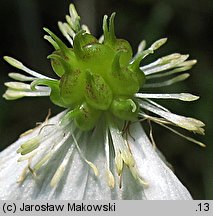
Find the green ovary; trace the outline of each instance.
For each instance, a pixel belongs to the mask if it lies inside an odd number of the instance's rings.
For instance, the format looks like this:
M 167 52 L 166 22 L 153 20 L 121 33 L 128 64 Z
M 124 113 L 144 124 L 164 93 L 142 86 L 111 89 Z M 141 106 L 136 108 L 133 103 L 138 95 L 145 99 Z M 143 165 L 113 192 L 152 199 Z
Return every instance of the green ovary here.
M 80 31 L 76 34 L 73 43 L 73 48 L 68 48 L 59 41 L 59 48 L 50 55 L 52 66 L 57 75 L 61 77 L 59 83 L 59 92 L 58 101 L 54 98 L 53 103 L 67 108 L 71 108 L 69 115 L 73 118 L 79 128 L 83 130 L 91 130 L 95 125 L 100 116 L 105 113 L 120 119 L 129 121 L 136 119 L 138 112 L 138 105 L 134 98 L 134 94 L 137 93 L 144 83 L 145 78 L 144 74 L 139 68 L 139 66 L 131 62 L 132 56 L 132 50 L 130 44 L 125 40 L 116 38 L 114 34 L 114 15 L 112 15 L 110 19 L 109 28 L 105 17 L 103 26 L 104 32 L 104 42 L 100 43 L 97 39 L 90 34 Z M 55 40 L 57 42 L 56 36 L 50 32 L 50 34 Z

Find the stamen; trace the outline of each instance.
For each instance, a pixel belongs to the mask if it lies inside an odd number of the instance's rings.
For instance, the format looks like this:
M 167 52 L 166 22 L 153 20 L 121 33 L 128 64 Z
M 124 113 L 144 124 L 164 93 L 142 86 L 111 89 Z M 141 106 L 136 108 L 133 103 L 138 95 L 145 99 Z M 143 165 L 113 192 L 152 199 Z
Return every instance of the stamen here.
M 166 119 L 178 126 L 188 130 L 191 131 L 201 134 L 204 134 L 204 129 L 202 128 L 204 125 L 204 123 L 200 121 L 193 118 L 186 117 L 177 115 L 170 112 L 168 112 L 161 110 L 158 108 L 148 103 L 149 102 L 141 101 L 143 102 L 139 102 L 139 103 L 141 107 L 154 113 L 161 116 Z
M 149 75 L 160 72 L 176 67 L 177 67 L 183 63 L 189 56 L 190 55 L 182 55 L 178 53 L 174 53 L 176 54 L 173 54 L 166 56 L 163 57 L 148 65 L 144 66 L 143 65 L 140 69 L 144 72 L 146 76 Z
M 27 165 L 23 170 L 17 181 L 18 184 L 22 184 L 24 181 L 27 175 L 27 173 L 29 170 Z
M 25 81 L 32 81 L 36 79 L 35 77 L 29 77 L 19 73 L 9 73 L 8 76 L 13 79 L 15 80 L 24 82 Z
M 139 45 L 138 48 L 137 54 L 139 54 L 139 53 L 144 51 L 146 46 L 146 41 L 144 40 L 142 40 Z
M 11 65 L 19 69 L 24 71 L 29 74 L 35 77 L 40 78 L 54 80 L 54 79 L 48 77 L 40 74 L 30 69 L 25 66 L 19 61 L 13 58 L 8 56 L 4 56 L 4 60 L 6 61 Z
M 66 17 L 67 19 L 67 21 L 71 28 L 76 32 L 80 31 L 81 30 L 80 23 L 80 18 L 76 10 L 74 5 L 72 4 L 70 4 L 69 10 L 70 16 L 66 15 L 68 16 Z M 68 19 L 67 17 L 69 17 Z
M 132 155 L 131 154 L 127 145 L 124 141 L 124 140 L 121 134 L 122 132 L 118 131 L 120 130 L 112 126 L 109 127 L 112 138 L 114 148 L 117 148 L 118 153 L 117 158 L 116 158 L 119 164 L 121 163 L 121 159 L 119 158 L 123 158 L 122 159 L 126 165 L 130 167 L 130 166 L 134 166 L 135 162 Z
M 107 165 L 106 170 L 107 168 L 106 172 L 107 182 L 110 188 L 114 188 L 115 184 L 114 176 L 113 175 L 110 169 L 110 157 L 109 153 L 110 155 L 109 144 L 109 134 L 108 129 L 105 128 L 105 140 L 104 138 L 105 145 L 104 143 L 106 158 L 106 167 Z
M 168 109 L 157 103 L 151 100 L 146 98 L 147 99 L 143 99 L 149 102 L 151 104 L 155 106 L 164 111 L 169 112 L 170 112 Z
M 175 83 L 180 82 L 186 79 L 191 75 L 187 73 L 185 73 L 180 75 L 179 75 L 173 78 L 167 80 L 163 82 L 151 83 L 144 84 L 144 86 L 142 87 L 147 88 L 155 88 L 167 86 L 171 85 Z
M 99 172 L 96 166 L 90 161 L 86 159 L 81 150 L 75 137 L 72 132 L 71 135 L 73 139 L 77 149 L 80 155 L 85 162 L 93 169 L 95 176 L 98 176 L 99 174 Z
M 140 117 L 142 117 L 144 118 L 139 120 L 140 122 L 143 121 L 147 120 L 151 120 L 155 122 L 159 122 L 164 124 L 173 125 L 175 125 L 173 123 L 166 120 L 167 119 L 151 116 L 146 114 L 141 111 L 139 114 Z
M 199 99 L 199 97 L 188 93 L 172 94 L 152 94 L 136 93 L 135 96 L 139 98 L 147 98 L 164 99 L 177 99 L 183 101 L 193 101 Z
M 114 144 L 115 156 L 115 161 L 116 169 L 119 177 L 122 173 L 123 167 L 123 160 L 121 154 L 117 148 L 116 149 Z
M 50 183 L 51 187 L 56 187 L 61 179 L 68 163 L 73 152 L 74 146 L 73 144 L 69 149 L 67 153 L 62 162 L 56 171 Z
M 143 71 L 154 68 L 155 67 L 160 65 L 164 65 L 172 62 L 173 60 L 173 62 L 181 57 L 181 54 L 178 53 L 174 53 L 166 56 L 164 56 L 149 64 L 141 67 L 141 69 L 145 70 Z M 148 75 L 150 74 L 145 74 Z
M 144 186 L 148 186 L 149 185 L 148 182 L 147 182 L 140 176 L 136 167 L 134 165 L 133 167 L 129 167 L 130 170 L 133 176 L 140 184 Z
M 7 89 L 3 96 L 5 99 L 9 100 L 13 100 L 21 98 L 27 96 L 31 97 L 44 96 L 50 96 L 50 91 L 45 91 L 47 92 L 41 91 L 23 91 L 17 90 Z
M 186 136 L 180 133 L 174 129 L 166 125 L 159 122 L 155 122 L 158 124 L 166 128 L 176 134 L 184 138 L 189 141 L 194 143 L 197 144 L 202 147 L 206 147 L 207 146 L 203 143 L 194 139 L 194 138 Z
M 24 145 L 23 143 L 17 151 L 17 153 L 21 153 L 21 155 L 25 155 L 31 152 L 39 147 L 40 143 L 40 137 L 36 136 L 37 137 L 32 138 L 24 143 Z
M 58 137 L 62 140 L 60 140 L 60 142 L 57 142 L 56 145 L 50 146 L 52 147 L 48 146 L 50 147 L 45 146 L 45 148 L 52 148 L 44 155 L 39 156 L 42 158 L 34 165 L 33 170 L 35 171 L 39 170 L 46 162 L 50 160 L 55 153 L 66 141 L 70 136 L 70 132 L 69 132 L 61 139 L 61 136 Z M 57 137 L 53 137 L 54 140 L 59 141 L 56 138 Z M 44 148 L 44 145 L 40 148 L 41 149 L 37 149 L 41 151 L 42 148 Z M 43 140 L 43 144 L 46 144 L 45 143 Z M 44 149 L 43 152 L 45 152 Z M 49 141 L 50 143 L 50 140 Z
M 149 134 L 151 141 L 152 144 L 154 149 L 156 149 L 156 144 L 154 140 L 153 133 L 152 124 L 151 126 L 151 122 L 149 119 L 148 122 L 150 129 L 150 133 Z
M 106 173 L 108 185 L 110 188 L 114 188 L 115 186 L 115 181 L 114 177 L 112 173 L 109 169 L 107 169 Z
M 56 50 L 60 49 L 58 45 L 53 39 L 51 36 L 47 35 L 45 35 L 44 38 L 46 40 L 51 44 L 52 44 L 52 45 L 55 49 Z
M 20 157 L 17 161 L 17 162 L 21 162 L 27 160 L 30 160 L 28 159 L 33 157 L 37 154 L 37 150 L 33 150 L 35 151 L 29 153 L 25 155 Z
M 86 31 L 86 33 L 91 34 L 88 26 L 84 24 L 80 27 L 82 27 L 82 30 Z
M 160 39 L 153 43 L 148 49 L 144 50 L 142 49 L 144 48 L 146 44 L 145 45 L 145 41 L 142 41 L 141 47 L 139 47 L 139 50 L 141 50 L 141 52 L 138 52 L 132 60 L 131 63 L 133 66 L 134 68 L 134 65 L 138 67 L 142 59 L 143 59 L 147 56 L 154 53 L 154 51 L 161 47 L 167 40 L 167 38 L 163 38 L 161 39 Z
M 73 45 L 73 41 L 68 32 L 65 24 L 61 22 L 58 22 L 58 25 L 60 30 L 64 36 L 69 42 L 72 46 Z
M 188 60 L 190 61 L 186 61 L 182 63 L 177 66 L 176 67 L 175 69 L 167 71 L 168 72 L 163 72 L 158 74 L 158 73 L 151 75 L 147 75 L 146 78 L 148 80 L 153 79 L 160 78 L 172 75 L 178 73 L 186 71 L 190 69 L 191 69 L 191 67 L 195 64 L 196 64 L 197 61 L 195 60 Z
M 206 147 L 206 145 L 201 142 L 196 140 L 192 138 L 187 136 L 180 133 L 174 129 L 166 125 L 170 124 L 171 126 L 171 122 L 167 121 L 167 120 L 151 116 L 148 115 L 142 112 L 140 113 L 139 114 L 139 115 L 145 117 L 145 118 L 150 120 L 166 128 L 176 134 L 184 138 L 189 141 L 199 145 L 202 147 Z

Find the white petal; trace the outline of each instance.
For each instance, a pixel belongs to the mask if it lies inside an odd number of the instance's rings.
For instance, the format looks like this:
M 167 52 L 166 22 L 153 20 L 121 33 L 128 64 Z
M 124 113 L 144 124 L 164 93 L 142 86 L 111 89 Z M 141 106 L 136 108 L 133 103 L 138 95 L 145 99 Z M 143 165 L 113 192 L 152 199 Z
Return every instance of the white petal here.
M 87 153 L 87 158 L 97 165 L 100 173 L 97 178 L 90 169 L 87 182 L 85 189 L 84 199 L 95 200 L 106 200 L 127 199 L 129 200 L 144 199 L 143 194 L 143 187 L 137 182 L 135 180 L 127 167 L 125 167 L 124 172 L 121 179 L 121 188 L 119 187 L 120 181 L 115 169 L 115 165 L 113 159 L 114 155 L 111 150 L 111 163 L 110 165 L 112 173 L 115 178 L 115 186 L 112 190 L 108 185 L 106 171 L 107 171 L 106 166 L 106 159 L 104 153 L 104 146 L 102 145 L 104 141 L 104 136 L 102 128 L 102 125 L 98 125 L 91 138 L 88 144 Z
M 63 140 L 64 133 L 57 125 L 64 114 L 64 112 L 49 120 L 47 123 L 54 126 L 44 127 L 39 127 L 32 132 L 25 133 L 20 139 L 5 150 L 0 153 L 0 199 L 51 199 L 80 200 L 85 199 L 94 200 L 127 199 L 183 199 L 190 198 L 190 195 L 186 196 L 187 192 L 182 188 L 184 188 L 175 176 L 158 156 L 138 124 L 132 124 L 137 126 L 131 128 L 131 134 L 137 140 L 129 142 L 134 157 L 140 172 L 141 176 L 146 178 L 150 185 L 148 189 L 146 189 L 134 179 L 128 168 L 124 166 L 124 171 L 120 180 L 116 173 L 114 161 L 114 154 L 111 147 L 109 152 L 110 162 L 109 166 L 115 179 L 115 186 L 113 189 L 109 188 L 106 174 L 107 170 L 104 142 L 104 128 L 101 122 L 92 133 L 88 132 L 83 133 L 78 139 L 79 147 L 86 158 L 96 165 L 99 171 L 99 176 L 96 176 L 93 171 L 81 157 L 76 147 L 70 151 L 70 146 L 74 145 L 72 135 L 65 141 L 63 145 L 60 144 L 58 150 L 54 153 L 53 157 L 38 170 L 35 175 L 29 173 L 21 185 L 17 181 L 27 164 L 27 161 L 17 162 L 19 156 L 16 152 L 20 145 L 29 139 L 43 133 L 47 136 L 50 134 L 58 133 Z M 43 148 L 41 143 L 37 150 L 41 156 L 48 153 L 48 147 L 53 145 L 53 139 L 45 139 Z M 58 183 L 56 187 L 51 187 L 50 183 L 55 174 L 55 183 Z M 32 159 L 32 165 L 35 164 L 35 160 L 40 157 L 35 155 L 35 159 Z M 63 172 L 56 170 L 63 164 Z M 64 129 L 71 131 L 73 127 Z M 173 184 L 168 188 L 167 183 Z M 123 136 L 119 132 L 118 136 Z M 176 189 L 173 188 L 176 185 Z
M 111 190 L 109 186 L 108 187 L 106 172 L 106 159 L 104 153 L 104 144 L 103 146 L 104 141 L 103 130 L 102 131 L 98 129 L 98 126 L 92 135 L 89 142 L 87 144 L 87 148 L 86 157 L 90 160 L 95 164 L 97 165 L 99 171 L 99 175 L 98 177 L 93 174 L 92 170 L 89 170 L 88 177 L 86 184 L 84 195 L 83 199 L 96 200 L 100 200 L 109 199 L 109 200 L 113 199 L 113 198 L 113 194 L 111 194 Z M 116 200 L 117 198 L 118 197 L 114 197 Z
M 0 154 L 0 186 L 1 184 L 0 191 L 0 199 L 34 199 L 41 196 L 40 191 L 41 193 L 41 182 L 45 188 L 46 185 L 47 187 L 47 183 L 41 181 L 44 176 L 47 181 L 52 170 L 45 170 L 40 176 L 39 174 L 39 179 L 33 179 L 33 176 L 31 175 L 21 184 L 17 183 L 18 180 L 27 164 L 27 161 L 19 163 L 17 161 L 20 156 L 16 152 L 20 145 L 38 134 L 41 128 L 37 127 L 33 132 L 26 134 L 28 135 L 23 136 L 17 141 L 2 152 Z M 61 116 L 61 114 L 53 118 L 48 122 L 55 124 Z M 54 167 L 54 163 L 53 165 L 52 167 Z
M 131 124 L 130 131 L 131 136 L 133 136 L 135 140 L 129 137 L 129 143 L 138 168 L 141 176 L 148 182 L 149 186 L 144 189 L 144 194 L 146 199 L 151 200 L 184 200 L 191 199 L 191 196 L 185 187 L 181 183 L 170 169 L 161 159 L 150 142 L 142 128 L 139 123 Z

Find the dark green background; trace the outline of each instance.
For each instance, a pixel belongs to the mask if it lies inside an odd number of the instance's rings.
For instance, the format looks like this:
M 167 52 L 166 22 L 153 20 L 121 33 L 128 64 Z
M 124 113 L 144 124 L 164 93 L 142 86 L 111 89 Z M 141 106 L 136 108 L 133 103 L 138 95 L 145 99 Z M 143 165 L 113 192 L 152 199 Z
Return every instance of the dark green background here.
M 160 1 L 156 0 L 109 0 L 105 1 L 97 0 L 79 0 L 75 2 L 84 23 L 88 24 L 98 37 L 101 33 L 102 18 L 104 14 L 110 15 L 113 11 L 117 12 L 116 21 L 116 32 L 118 36 L 129 40 L 135 51 L 138 44 L 142 39 L 146 39 L 149 44 L 162 37 L 169 37 L 168 43 L 158 52 L 156 56 L 164 55 L 174 52 L 179 52 L 184 54 L 189 53 L 192 59 L 197 59 L 198 63 L 191 71 L 191 77 L 183 83 L 179 83 L 173 86 L 159 89 L 155 89 L 155 93 L 162 92 L 189 92 L 202 96 L 199 101 L 189 103 L 169 101 L 162 103 L 175 112 L 181 114 L 198 118 L 206 123 L 206 137 L 194 136 L 207 144 L 207 148 L 204 149 L 188 142 L 181 138 L 158 126 L 154 125 L 154 134 L 155 140 L 158 146 L 167 158 L 173 165 L 177 175 L 190 191 L 195 199 L 213 199 L 213 156 L 212 133 L 213 128 L 212 121 L 213 89 L 212 85 L 213 75 L 213 65 L 212 56 L 213 44 L 212 40 L 213 26 L 213 0 L 164 0 Z M 20 60 L 32 68 L 46 75 L 54 76 L 46 56 L 52 51 L 51 47 L 43 38 L 44 33 L 41 27 L 46 26 L 58 34 L 60 34 L 56 24 L 58 20 L 64 21 L 64 17 L 68 12 L 69 0 L 1 0 L 0 9 L 0 58 L 7 54 Z M 47 113 L 48 108 L 51 108 L 53 114 L 59 112 L 60 109 L 52 105 L 47 98 L 26 98 L 15 101 L 6 101 L 0 97 L 0 151 L 8 145 L 15 141 L 18 137 L 20 133 L 35 126 L 36 122 L 43 121 Z M 3 83 L 9 80 L 7 73 L 16 70 L 0 60 L 0 94 L 2 95 L 5 90 Z

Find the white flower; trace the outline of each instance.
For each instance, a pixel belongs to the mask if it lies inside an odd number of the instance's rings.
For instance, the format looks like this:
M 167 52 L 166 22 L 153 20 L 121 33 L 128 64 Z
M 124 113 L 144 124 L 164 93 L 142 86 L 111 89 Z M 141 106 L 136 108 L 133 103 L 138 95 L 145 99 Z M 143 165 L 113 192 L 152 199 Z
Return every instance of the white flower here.
M 187 60 L 188 55 L 182 55 L 177 53 L 165 56 L 145 66 L 139 66 L 141 60 L 164 44 L 167 39 L 161 39 L 155 42 L 146 51 L 144 41 L 139 45 L 138 52 L 126 67 L 131 51 L 127 42 L 116 39 L 114 33 L 114 13 L 110 18 L 108 27 L 106 15 L 103 23 L 104 35 L 98 42 L 93 38 L 91 43 L 84 45 L 93 37 L 86 26 L 80 26 L 80 19 L 73 5 L 70 5 L 70 16 L 66 16 L 67 23 L 59 23 L 59 27 L 74 49 L 67 48 L 59 38 L 47 29 L 44 30 L 51 36 L 44 36 L 57 50 L 49 56 L 52 60 L 52 65 L 57 74 L 62 77 L 60 81 L 42 75 L 28 68 L 18 61 L 10 57 L 5 57 L 6 61 L 13 66 L 28 73 L 30 76 L 17 73 L 10 73 L 9 76 L 17 81 L 4 83 L 8 88 L 4 96 L 8 101 L 26 96 L 49 96 L 53 103 L 66 108 L 65 111 L 49 119 L 50 113 L 44 122 L 37 127 L 22 134 L 16 142 L 0 153 L 0 199 L 134 199 L 167 200 L 192 199 L 190 194 L 173 173 L 165 159 L 155 145 L 151 134 L 151 142 L 147 137 L 139 121 L 150 120 L 201 146 L 205 146 L 204 144 L 180 133 L 173 127 L 180 127 L 195 133 L 204 134 L 203 123 L 195 119 L 174 114 L 151 99 L 176 99 L 184 101 L 192 101 L 199 98 L 188 93 L 172 94 L 149 94 L 136 91 L 135 85 L 141 82 L 142 89 L 170 85 L 185 79 L 190 75 L 186 72 L 161 82 L 149 82 L 158 78 L 165 77 L 188 70 L 195 64 L 196 60 Z M 106 74 L 90 72 L 100 70 L 99 66 L 104 66 L 105 62 L 87 63 L 85 59 L 96 58 L 100 60 L 102 54 L 107 65 L 104 69 L 108 70 L 108 63 L 112 64 L 112 76 L 111 80 Z M 75 78 L 69 78 L 70 73 L 77 64 L 77 73 L 71 75 Z M 107 52 L 112 53 L 115 57 L 107 56 Z M 85 101 L 78 104 L 82 97 Z M 73 62 L 67 62 L 70 56 Z M 80 85 L 74 81 L 80 79 Z M 81 74 L 84 70 L 86 79 Z M 113 45 L 117 53 L 114 55 Z M 95 54 L 101 50 L 100 56 Z M 82 33 L 82 29 L 86 30 L 87 33 Z M 144 80 L 146 76 L 146 82 L 143 86 Z M 114 71 L 120 73 L 115 75 Z
M 137 175 L 143 176 L 148 185 L 143 185 L 133 177 L 130 170 L 125 166 L 121 177 L 119 178 L 115 169 L 114 155 L 114 151 L 109 149 L 109 145 L 108 138 L 112 138 L 114 146 L 118 147 L 126 142 L 121 133 L 110 127 L 105 131 L 101 121 L 94 131 L 90 132 L 81 132 L 74 127 L 73 122 L 61 124 L 61 120 L 65 114 L 64 112 L 47 121 L 35 129 L 21 136 L 19 140 L 14 143 L 0 154 L 0 199 L 98 199 L 147 199 L 152 200 L 157 199 L 161 200 L 192 199 L 189 193 L 158 154 L 156 150 L 150 142 L 139 123 L 132 124 L 129 131 L 132 135 L 128 137 L 129 148 L 134 159 L 138 170 Z M 39 147 L 30 153 L 20 157 L 15 151 L 32 140 L 31 144 L 39 143 Z M 78 150 L 78 145 L 81 150 Z

